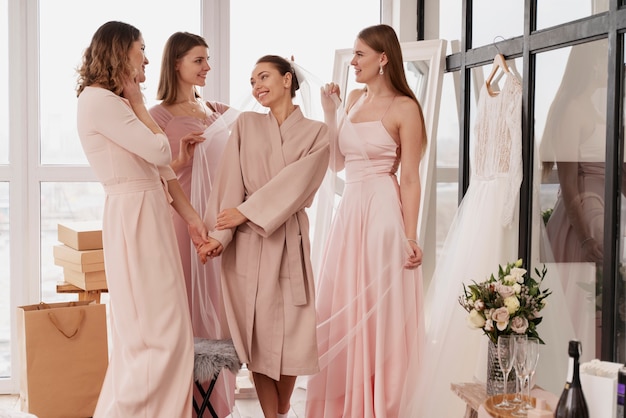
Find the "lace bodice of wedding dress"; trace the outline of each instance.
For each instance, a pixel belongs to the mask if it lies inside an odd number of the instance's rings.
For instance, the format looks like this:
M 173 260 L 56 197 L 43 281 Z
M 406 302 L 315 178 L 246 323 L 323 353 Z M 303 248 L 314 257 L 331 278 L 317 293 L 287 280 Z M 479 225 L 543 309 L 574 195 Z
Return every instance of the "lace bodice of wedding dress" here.
M 497 176 L 507 176 L 509 187 L 502 214 L 502 226 L 509 226 L 513 220 L 516 196 L 519 192 L 519 186 L 523 174 L 521 152 L 521 114 L 519 103 L 513 98 L 521 94 L 521 84 L 515 76 L 507 76 L 502 89 L 496 96 L 491 96 L 486 90 L 480 96 L 478 104 L 478 111 L 474 128 L 474 160 L 472 175 L 477 179 L 483 178 L 488 179 Z

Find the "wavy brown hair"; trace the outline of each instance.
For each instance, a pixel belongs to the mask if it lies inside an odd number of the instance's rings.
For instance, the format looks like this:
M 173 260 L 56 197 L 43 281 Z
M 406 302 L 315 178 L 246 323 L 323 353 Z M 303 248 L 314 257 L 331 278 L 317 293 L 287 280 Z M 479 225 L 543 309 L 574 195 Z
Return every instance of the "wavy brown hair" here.
M 176 67 L 177 61 L 183 57 L 193 48 L 197 46 L 202 46 L 209 49 L 207 42 L 203 37 L 187 32 L 176 32 L 169 37 L 164 48 L 162 59 L 160 76 L 157 93 L 157 99 L 162 101 L 166 104 L 173 104 L 176 99 L 178 81 Z M 201 97 L 196 90 L 195 94 L 196 98 Z
M 81 65 L 78 69 L 77 96 L 81 94 L 85 87 L 95 84 L 99 84 L 118 95 L 123 91 L 123 80 L 132 74 L 132 69 L 129 63 L 128 53 L 133 43 L 141 37 L 141 32 L 132 25 L 117 21 L 111 21 L 100 26 L 93 36 L 90 44 L 84 52 Z
M 422 125 L 423 137 L 422 155 L 427 147 L 427 141 L 425 123 L 422 108 L 413 91 L 409 86 L 405 74 L 401 47 L 395 31 L 390 25 L 380 24 L 365 28 L 358 33 L 357 37 L 378 53 L 385 53 L 388 59 L 388 62 L 383 76 L 387 78 L 393 89 L 401 94 L 410 98 L 418 105 Z

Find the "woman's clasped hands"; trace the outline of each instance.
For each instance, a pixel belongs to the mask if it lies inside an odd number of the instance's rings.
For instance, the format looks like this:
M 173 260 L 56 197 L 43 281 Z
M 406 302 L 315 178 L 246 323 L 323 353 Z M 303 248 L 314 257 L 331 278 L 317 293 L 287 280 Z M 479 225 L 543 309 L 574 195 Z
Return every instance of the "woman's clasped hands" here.
M 215 227 L 216 230 L 221 230 L 235 228 L 249 220 L 236 208 L 228 208 L 220 212 L 217 217 Z M 206 263 L 207 259 L 219 256 L 223 250 L 223 245 L 218 240 L 214 239 L 209 236 L 207 239 L 199 242 L 194 241 L 197 252 L 203 264 Z
M 209 237 L 207 241 L 196 246 L 196 249 L 202 263 L 203 264 L 207 263 L 208 258 L 213 258 L 222 254 L 223 248 L 222 244 L 219 241 Z

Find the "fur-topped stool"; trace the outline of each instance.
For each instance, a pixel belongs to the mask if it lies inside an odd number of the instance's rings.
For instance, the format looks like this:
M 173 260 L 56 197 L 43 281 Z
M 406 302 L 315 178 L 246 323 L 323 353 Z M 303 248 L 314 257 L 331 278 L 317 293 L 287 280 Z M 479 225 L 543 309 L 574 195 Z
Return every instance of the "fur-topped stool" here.
M 194 376 L 195 384 L 203 399 L 199 407 L 194 397 L 193 402 L 193 406 L 198 418 L 202 418 L 204 412 L 207 408 L 213 418 L 219 418 L 209 401 L 209 399 L 221 370 L 226 368 L 236 375 L 241 368 L 241 364 L 231 339 L 222 340 L 216 340 L 195 338 L 194 341 Z M 205 391 L 201 383 L 210 382 L 207 390 Z

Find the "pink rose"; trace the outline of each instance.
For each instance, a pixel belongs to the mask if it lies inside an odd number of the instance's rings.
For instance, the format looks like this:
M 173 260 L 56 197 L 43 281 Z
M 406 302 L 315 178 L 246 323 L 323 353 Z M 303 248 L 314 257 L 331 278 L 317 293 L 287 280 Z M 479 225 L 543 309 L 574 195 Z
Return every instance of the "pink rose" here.
M 509 321 L 510 316 L 507 307 L 500 307 L 495 310 L 492 315 L 491 319 L 496 322 L 498 330 L 503 331 L 507 328 Z
M 519 316 L 515 316 L 511 321 L 511 328 L 515 333 L 520 334 L 525 334 L 529 324 L 527 319 L 525 317 Z
M 506 298 L 514 295 L 515 291 L 513 287 L 501 283 L 497 283 L 497 287 L 496 288 L 497 292 L 501 295 L 503 299 L 507 299 Z

